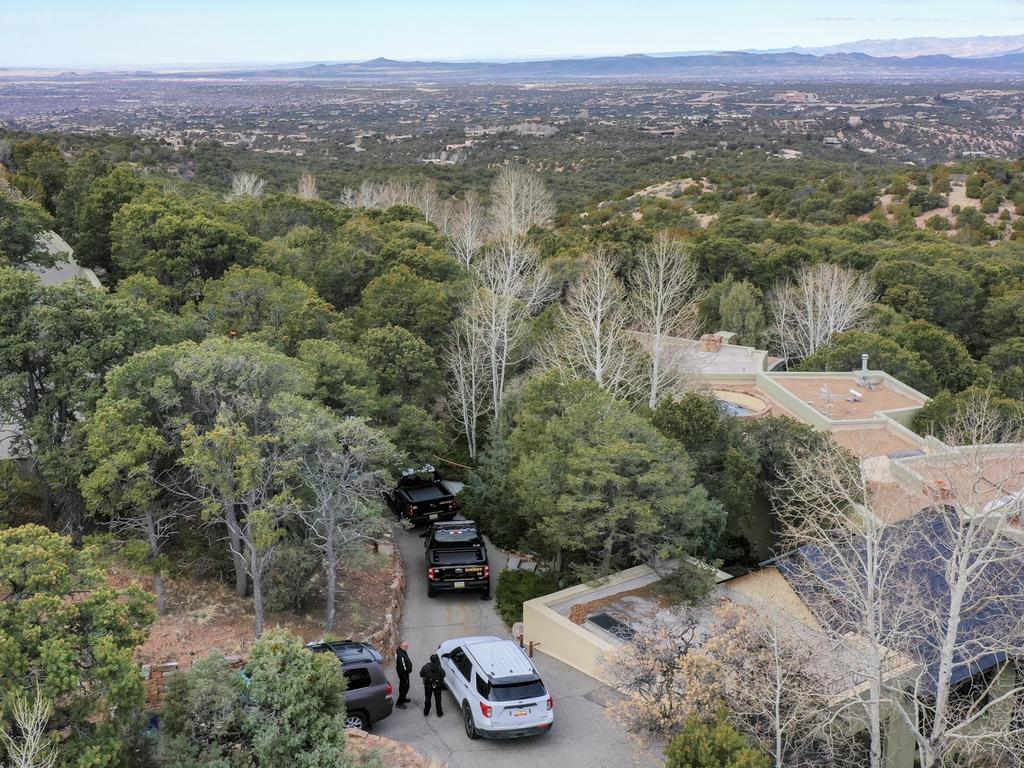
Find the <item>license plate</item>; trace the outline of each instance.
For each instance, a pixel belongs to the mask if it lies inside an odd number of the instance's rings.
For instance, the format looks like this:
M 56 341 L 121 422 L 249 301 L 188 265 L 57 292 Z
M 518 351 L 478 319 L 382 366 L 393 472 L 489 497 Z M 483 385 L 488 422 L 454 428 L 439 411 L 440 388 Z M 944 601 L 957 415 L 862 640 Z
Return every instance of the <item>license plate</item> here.
M 465 588 L 465 582 L 463 581 L 457 581 L 455 582 L 454 583 L 454 588 L 458 589 Z
M 516 710 L 511 714 L 515 717 L 520 717 L 525 716 L 528 714 L 528 710 Z
M 429 515 L 429 519 L 432 520 L 437 520 L 439 516 L 437 513 L 434 513 Z

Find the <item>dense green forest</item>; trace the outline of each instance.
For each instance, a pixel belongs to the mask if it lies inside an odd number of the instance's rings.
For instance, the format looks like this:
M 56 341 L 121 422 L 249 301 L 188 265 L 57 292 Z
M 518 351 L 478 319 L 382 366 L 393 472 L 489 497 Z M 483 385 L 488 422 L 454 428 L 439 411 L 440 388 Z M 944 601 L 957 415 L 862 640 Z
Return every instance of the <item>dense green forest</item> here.
M 937 430 L 971 393 L 987 391 L 995 408 L 1016 414 L 1024 397 L 1024 245 L 1016 238 L 1024 207 L 1024 164 L 987 161 L 925 169 L 779 160 L 733 150 L 665 165 L 637 155 L 607 173 L 618 182 L 482 166 L 444 170 L 310 166 L 215 146 L 180 152 L 134 139 L 8 136 L 0 179 L 0 416 L 16 430 L 4 468 L 0 513 L 5 524 L 39 523 L 0 531 L 0 570 L 37 550 L 55 564 L 61 579 L 38 587 L 54 595 L 97 586 L 103 579 L 81 543 L 112 527 L 149 575 L 159 609 L 162 577 L 174 563 L 213 562 L 213 575 L 253 598 L 258 634 L 267 598 L 303 603 L 302 583 L 341 553 L 321 549 L 324 528 L 370 536 L 382 527 L 378 495 L 402 467 L 432 463 L 467 482 L 466 508 L 500 545 L 539 553 L 562 584 L 642 562 L 688 554 L 738 570 L 755 565 L 764 542 L 752 540 L 742 518 L 760 504 L 795 454 L 826 438 L 786 418 L 739 422 L 698 391 L 677 396 L 627 333 L 631 330 L 737 331 L 742 342 L 780 352 L 779 299 L 824 266 L 866 290 L 862 312 L 785 363 L 808 370 L 853 370 L 862 357 L 934 398 L 919 417 L 921 430 Z M 94 635 L 26 639 L 27 607 L 0 613 L 0 636 L 18 637 L 5 661 L 27 670 L 44 654 L 107 659 L 97 674 L 69 673 L 49 694 L 81 728 L 64 758 L 66 765 L 120 765 L 131 759 L 127 724 L 90 721 L 96 702 L 68 692 L 121 682 L 125 711 L 140 705 L 131 678 L 131 651 L 152 618 L 147 595 L 97 591 L 97 600 L 74 609 L 119 627 L 111 642 L 97 650 Z M 55 230 L 106 283 L 100 291 L 80 281 L 45 287 L 25 265 L 51 258 L 38 236 Z M 647 313 L 645 268 L 660 257 L 692 270 L 692 280 L 671 319 Z M 968 204 L 919 228 L 915 218 L 943 208 L 960 173 Z M 640 187 L 669 177 L 696 181 L 666 196 L 634 195 Z M 588 350 L 578 331 L 589 319 L 598 327 L 599 347 Z M 596 314 L 588 300 L 596 285 L 612 300 Z M 13 565 L 4 578 L 26 589 Z M 300 174 L 316 173 L 315 193 Z

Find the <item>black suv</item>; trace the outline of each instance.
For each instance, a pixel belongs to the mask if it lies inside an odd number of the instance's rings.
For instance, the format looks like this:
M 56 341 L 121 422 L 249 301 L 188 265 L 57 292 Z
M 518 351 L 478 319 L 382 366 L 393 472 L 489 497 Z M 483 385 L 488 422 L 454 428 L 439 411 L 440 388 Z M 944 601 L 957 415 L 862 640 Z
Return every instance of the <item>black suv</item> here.
M 428 597 L 435 597 L 438 591 L 481 590 L 483 599 L 490 598 L 490 570 L 485 542 L 474 521 L 461 520 L 434 524 L 424 532 L 428 590 Z
M 341 662 L 347 685 L 346 696 L 346 727 L 367 730 L 375 723 L 391 715 L 393 710 L 392 685 L 386 678 L 383 668 L 381 654 L 371 646 L 362 642 L 348 640 L 310 643 L 306 647 L 316 653 L 333 653 Z

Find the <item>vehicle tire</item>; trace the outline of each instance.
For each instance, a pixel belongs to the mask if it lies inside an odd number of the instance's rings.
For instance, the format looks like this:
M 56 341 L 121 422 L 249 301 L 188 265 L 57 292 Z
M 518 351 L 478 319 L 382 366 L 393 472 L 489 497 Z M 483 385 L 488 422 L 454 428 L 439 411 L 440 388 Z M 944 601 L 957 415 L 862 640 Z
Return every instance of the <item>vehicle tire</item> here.
M 463 705 L 463 709 L 464 725 L 467 737 L 472 740 L 478 739 L 479 735 L 475 726 L 472 713 L 468 703 L 464 702 Z
M 431 587 L 428 586 L 428 588 L 427 592 L 428 598 L 434 598 L 437 596 L 437 592 Z
M 481 600 L 487 601 L 491 599 L 491 591 L 489 587 L 481 593 Z
M 356 728 L 365 731 L 369 731 L 369 722 L 368 717 L 363 713 L 358 711 L 346 713 L 346 728 Z

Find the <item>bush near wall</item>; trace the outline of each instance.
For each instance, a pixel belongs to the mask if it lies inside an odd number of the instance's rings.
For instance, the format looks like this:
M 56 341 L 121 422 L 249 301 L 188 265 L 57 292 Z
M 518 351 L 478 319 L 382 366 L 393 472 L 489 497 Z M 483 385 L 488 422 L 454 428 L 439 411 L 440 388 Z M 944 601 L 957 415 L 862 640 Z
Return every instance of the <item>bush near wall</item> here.
M 505 570 L 499 574 L 495 594 L 497 611 L 508 626 L 523 620 L 523 602 L 552 593 L 558 589 L 557 581 L 551 577 L 525 571 Z

